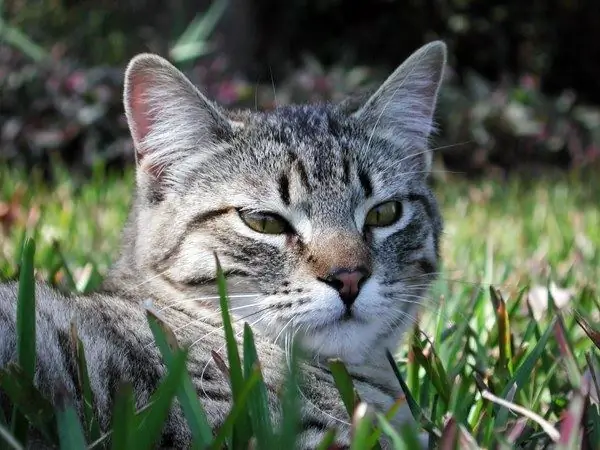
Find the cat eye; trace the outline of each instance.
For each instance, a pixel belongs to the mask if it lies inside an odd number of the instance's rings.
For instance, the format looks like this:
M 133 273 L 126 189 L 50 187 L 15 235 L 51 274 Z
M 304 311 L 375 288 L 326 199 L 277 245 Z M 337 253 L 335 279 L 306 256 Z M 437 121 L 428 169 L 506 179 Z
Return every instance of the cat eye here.
M 365 221 L 365 226 L 370 227 L 384 227 L 389 226 L 396 222 L 402 216 L 402 204 L 397 201 L 389 201 L 375 206 L 368 212 Z
M 239 211 L 240 218 L 248 227 L 257 232 L 265 234 L 282 234 L 288 232 L 290 229 L 288 222 L 280 216 L 274 214 L 258 212 L 247 212 Z

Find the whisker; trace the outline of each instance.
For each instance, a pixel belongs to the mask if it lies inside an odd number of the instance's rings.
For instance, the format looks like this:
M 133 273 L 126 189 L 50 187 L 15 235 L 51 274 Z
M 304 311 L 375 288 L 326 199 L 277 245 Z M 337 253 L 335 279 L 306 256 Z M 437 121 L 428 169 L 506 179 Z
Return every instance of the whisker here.
M 207 337 L 217 332 L 221 331 L 224 327 L 225 326 L 221 326 L 213 330 L 199 338 L 190 344 L 190 348 L 198 343 Z M 270 306 L 268 306 L 264 308 L 247 315 L 238 319 L 233 318 L 235 322 L 240 322 L 238 321 L 244 320 L 249 317 L 251 317 L 264 311 L 270 308 Z
M 178 300 L 170 303 L 158 310 L 160 312 L 164 310 L 180 304 L 187 303 L 198 302 L 208 300 L 213 300 L 220 299 L 220 296 L 216 295 L 217 296 L 207 296 L 203 297 L 187 298 L 182 300 Z M 249 298 L 257 297 L 263 294 L 235 294 L 233 295 L 228 295 L 227 297 L 228 299 Z
M 277 343 L 279 338 L 284 331 L 292 322 L 294 318 L 293 316 L 282 328 L 273 341 L 273 342 Z
M 165 269 L 165 270 L 150 277 L 144 281 L 126 290 L 125 292 L 130 293 L 147 283 L 165 274 L 170 268 Z
M 186 324 L 172 330 L 175 332 L 179 331 L 191 325 L 201 322 L 206 319 L 221 315 L 221 311 L 220 311 L 204 316 L 195 320 L 191 320 Z M 229 308 L 229 311 L 233 311 L 252 307 L 262 305 L 262 302 L 231 308 Z
M 440 146 L 429 149 L 429 151 L 433 152 L 461 146 L 475 143 L 475 141 L 473 140 L 467 140 L 469 141 L 465 141 L 457 143 L 450 144 L 442 146 Z

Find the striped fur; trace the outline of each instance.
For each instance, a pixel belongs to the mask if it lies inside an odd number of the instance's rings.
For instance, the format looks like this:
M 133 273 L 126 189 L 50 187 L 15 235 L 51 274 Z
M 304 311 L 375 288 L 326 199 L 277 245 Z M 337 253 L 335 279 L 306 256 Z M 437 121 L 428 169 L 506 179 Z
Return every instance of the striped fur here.
M 274 420 L 278 418 L 277 392 L 285 370 L 287 345 L 295 338 L 311 357 L 303 365 L 303 431 L 300 448 L 313 448 L 330 426 L 338 428 L 340 445 L 349 443 L 348 419 L 326 366 L 327 358 L 340 358 L 348 365 L 363 399 L 379 410 L 387 409 L 402 392 L 385 357 L 385 349 L 395 350 L 404 331 L 414 321 L 416 311 L 437 271 L 442 222 L 436 201 L 427 184 L 431 160 L 427 144 L 445 61 L 445 46 L 437 41 L 416 51 L 365 103 L 284 106 L 269 112 L 225 111 L 210 102 L 175 68 L 158 56 L 141 55 L 133 59 L 126 72 L 124 104 L 136 151 L 137 187 L 120 254 L 100 291 L 89 296 L 65 297 L 43 285 L 38 285 L 38 340 L 39 360 L 35 383 L 55 401 L 68 394 L 82 412 L 68 337 L 70 321 L 76 322 L 90 362 L 91 380 L 103 429 L 109 428 L 113 396 L 121 380 L 133 381 L 139 407 L 144 405 L 164 370 L 145 321 L 142 302 L 150 299 L 183 342 L 191 344 L 189 369 L 212 425 L 218 428 L 229 409 L 230 395 L 228 383 L 211 359 L 211 350 L 224 350 L 215 283 L 215 252 L 229 278 L 230 305 L 239 331 L 246 321 L 257 331 L 259 355 L 267 381 Z M 15 358 L 15 283 L 0 286 L 0 368 Z M 327 277 L 337 269 L 363 267 L 367 277 L 351 307 L 346 306 Z M 162 448 L 186 448 L 191 437 L 178 407 L 174 407 L 163 433 Z M 274 214 L 286 220 L 286 232 L 278 235 L 257 233 L 243 222 L 242 215 L 255 212 Z M 368 211 L 380 203 L 397 200 L 401 213 L 396 223 L 380 228 L 364 227 Z M 410 413 L 402 407 L 394 422 L 410 421 Z

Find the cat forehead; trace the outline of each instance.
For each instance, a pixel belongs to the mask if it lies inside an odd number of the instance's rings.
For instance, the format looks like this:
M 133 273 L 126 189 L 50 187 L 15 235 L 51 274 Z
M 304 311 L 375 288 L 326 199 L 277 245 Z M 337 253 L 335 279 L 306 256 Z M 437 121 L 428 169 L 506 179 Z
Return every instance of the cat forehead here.
M 201 188 L 212 186 L 232 193 L 243 191 L 249 195 L 264 198 L 279 192 L 285 200 L 289 191 L 292 201 L 299 196 L 306 202 L 313 203 L 348 202 L 362 193 L 379 195 L 382 184 L 393 190 L 409 181 L 406 176 L 397 176 L 406 171 L 405 163 L 390 164 L 389 150 L 381 151 L 381 145 L 376 137 L 369 141 L 368 131 L 361 130 L 359 124 L 332 105 L 295 105 L 280 107 L 268 112 L 229 111 L 229 119 L 237 125 L 233 142 L 222 151 L 214 154 L 207 160 L 201 160 L 189 179 L 198 183 Z M 227 179 L 227 187 L 221 184 Z
M 342 114 L 332 105 L 323 104 L 321 105 L 296 105 L 282 106 L 266 112 L 246 114 L 239 121 L 246 124 L 239 129 L 242 136 L 247 139 L 260 143 L 278 143 L 288 147 L 303 145 L 308 149 L 321 147 L 327 144 L 332 145 L 345 145 L 353 138 L 358 138 L 355 124 L 347 117 Z

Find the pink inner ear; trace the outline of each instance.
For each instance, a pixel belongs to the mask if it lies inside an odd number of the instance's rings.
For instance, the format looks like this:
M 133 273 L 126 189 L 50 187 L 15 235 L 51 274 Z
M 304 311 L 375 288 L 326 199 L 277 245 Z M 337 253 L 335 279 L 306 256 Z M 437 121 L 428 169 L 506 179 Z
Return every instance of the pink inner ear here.
M 143 140 L 148 134 L 153 123 L 148 102 L 148 89 L 150 82 L 150 77 L 141 74 L 132 76 L 131 83 L 132 88 L 130 92 L 130 109 L 132 116 L 133 126 L 131 131 L 136 144 Z

